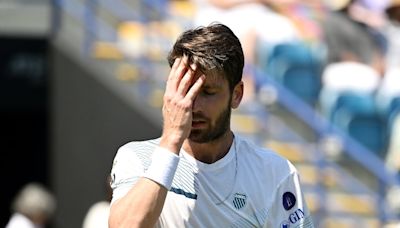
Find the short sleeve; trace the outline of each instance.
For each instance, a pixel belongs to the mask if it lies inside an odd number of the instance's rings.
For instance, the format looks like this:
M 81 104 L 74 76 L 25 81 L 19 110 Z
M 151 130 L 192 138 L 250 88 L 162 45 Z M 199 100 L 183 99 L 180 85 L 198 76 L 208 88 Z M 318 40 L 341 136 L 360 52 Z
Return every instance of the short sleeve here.
M 314 228 L 313 224 L 312 219 L 304 198 L 301 188 L 299 178 L 297 171 L 288 175 L 279 185 L 276 190 L 272 203 L 269 208 L 266 223 L 263 227 L 277 227 L 286 228 L 290 227 L 309 228 Z
M 111 171 L 111 186 L 113 190 L 113 194 L 111 203 L 115 202 L 116 200 L 121 198 L 128 193 L 128 192 L 133 186 L 142 175 L 143 177 L 144 170 L 143 165 L 141 161 L 137 156 L 134 150 L 125 145 L 118 150 L 116 155 L 114 159 Z

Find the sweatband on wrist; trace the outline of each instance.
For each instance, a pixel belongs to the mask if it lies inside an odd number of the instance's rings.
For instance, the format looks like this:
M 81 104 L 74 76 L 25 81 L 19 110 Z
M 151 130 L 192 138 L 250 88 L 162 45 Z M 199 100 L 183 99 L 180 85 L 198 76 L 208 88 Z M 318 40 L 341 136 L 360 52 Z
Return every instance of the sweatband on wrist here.
M 147 170 L 144 174 L 143 177 L 150 179 L 154 181 L 163 186 L 169 190 L 171 187 L 173 180 L 179 161 L 179 156 L 162 147 L 157 147 L 154 151 L 152 156 L 152 160 L 150 165 Z

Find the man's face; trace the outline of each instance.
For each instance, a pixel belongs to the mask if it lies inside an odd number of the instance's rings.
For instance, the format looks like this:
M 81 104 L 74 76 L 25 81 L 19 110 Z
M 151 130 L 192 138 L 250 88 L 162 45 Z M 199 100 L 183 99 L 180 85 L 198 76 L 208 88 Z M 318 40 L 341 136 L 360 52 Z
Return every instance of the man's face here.
M 230 91 L 227 79 L 221 75 L 207 75 L 206 80 L 200 92 L 193 103 L 193 116 L 191 134 L 190 132 L 189 140 L 198 143 L 206 143 L 217 139 L 224 135 L 230 128 L 231 104 L 232 95 Z

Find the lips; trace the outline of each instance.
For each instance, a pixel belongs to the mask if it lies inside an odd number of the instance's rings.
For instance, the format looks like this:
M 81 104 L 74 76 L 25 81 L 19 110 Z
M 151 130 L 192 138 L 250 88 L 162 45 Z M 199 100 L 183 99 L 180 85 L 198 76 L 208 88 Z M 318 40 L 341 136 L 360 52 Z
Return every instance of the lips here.
M 202 120 L 193 120 L 192 122 L 192 126 L 193 128 L 197 128 L 201 127 L 206 124 L 206 121 Z

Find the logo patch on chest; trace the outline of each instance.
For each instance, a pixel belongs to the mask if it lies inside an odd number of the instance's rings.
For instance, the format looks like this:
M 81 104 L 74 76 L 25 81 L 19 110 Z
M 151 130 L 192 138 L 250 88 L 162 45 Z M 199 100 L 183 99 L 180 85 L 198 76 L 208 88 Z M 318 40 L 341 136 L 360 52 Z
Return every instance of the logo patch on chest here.
M 242 208 L 246 205 L 246 201 L 247 197 L 245 194 L 237 193 L 235 193 L 233 200 L 233 204 L 236 209 L 240 209 Z

